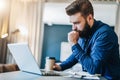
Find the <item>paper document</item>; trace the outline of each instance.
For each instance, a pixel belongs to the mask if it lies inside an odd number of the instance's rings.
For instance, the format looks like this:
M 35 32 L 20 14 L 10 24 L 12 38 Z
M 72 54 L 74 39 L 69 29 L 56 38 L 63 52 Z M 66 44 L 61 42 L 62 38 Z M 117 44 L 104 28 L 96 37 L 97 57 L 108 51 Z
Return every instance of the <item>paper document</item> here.
M 96 80 L 100 80 L 100 78 L 96 75 L 92 75 L 87 72 L 82 72 L 84 71 L 79 72 L 75 72 L 71 70 L 66 72 L 70 74 L 70 75 L 64 77 L 71 77 L 76 78 L 89 79 Z

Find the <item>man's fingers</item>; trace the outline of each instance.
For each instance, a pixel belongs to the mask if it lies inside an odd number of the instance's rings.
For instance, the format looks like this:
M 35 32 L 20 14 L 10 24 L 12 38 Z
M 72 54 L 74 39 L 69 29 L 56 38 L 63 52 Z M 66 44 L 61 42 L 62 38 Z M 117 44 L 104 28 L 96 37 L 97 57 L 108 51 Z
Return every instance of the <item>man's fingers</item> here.
M 55 69 L 57 65 L 58 64 L 54 64 L 53 69 Z
M 57 66 L 53 66 L 53 69 L 57 68 L 55 67 Z

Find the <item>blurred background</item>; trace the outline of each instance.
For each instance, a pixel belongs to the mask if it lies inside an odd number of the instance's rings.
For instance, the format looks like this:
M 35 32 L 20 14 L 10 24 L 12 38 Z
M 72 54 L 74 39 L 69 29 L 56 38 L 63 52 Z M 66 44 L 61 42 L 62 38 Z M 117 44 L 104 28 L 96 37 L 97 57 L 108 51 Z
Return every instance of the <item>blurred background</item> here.
M 10 52 L 7 47 L 7 44 L 10 43 L 16 43 L 25 42 L 29 43 L 29 45 L 33 55 L 38 63 L 40 67 L 40 68 L 44 68 L 45 63 L 45 59 L 48 55 L 49 56 L 55 57 L 58 62 L 60 61 L 64 61 L 71 53 L 70 46 L 68 42 L 67 41 L 67 33 L 71 31 L 72 24 L 69 23 L 69 18 L 66 14 L 65 11 L 65 7 L 70 4 L 73 0 L 0 0 L 0 64 L 14 64 L 15 62 Z M 119 38 L 119 43 L 120 41 L 120 1 L 118 0 L 90 0 L 93 5 L 94 9 L 94 14 L 95 14 L 94 18 L 97 20 L 100 20 L 110 25 L 112 29 L 116 32 Z M 30 63 L 29 61 L 28 64 Z

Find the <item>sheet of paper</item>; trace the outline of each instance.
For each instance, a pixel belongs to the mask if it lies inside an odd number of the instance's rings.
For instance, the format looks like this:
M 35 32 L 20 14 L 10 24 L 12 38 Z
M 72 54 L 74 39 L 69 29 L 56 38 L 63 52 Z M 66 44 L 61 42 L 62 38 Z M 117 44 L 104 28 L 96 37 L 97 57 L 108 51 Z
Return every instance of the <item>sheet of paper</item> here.
M 69 77 L 80 78 L 86 79 L 99 80 L 101 79 L 96 75 L 92 75 L 87 72 L 82 72 L 84 71 L 79 72 L 75 72 L 71 70 L 67 71 L 65 71 L 71 75 L 65 77 Z
M 83 79 L 89 79 L 96 80 L 100 80 L 100 78 L 96 76 L 97 77 L 93 76 L 95 77 L 91 76 L 92 77 L 88 76 L 90 77 L 83 77 Z

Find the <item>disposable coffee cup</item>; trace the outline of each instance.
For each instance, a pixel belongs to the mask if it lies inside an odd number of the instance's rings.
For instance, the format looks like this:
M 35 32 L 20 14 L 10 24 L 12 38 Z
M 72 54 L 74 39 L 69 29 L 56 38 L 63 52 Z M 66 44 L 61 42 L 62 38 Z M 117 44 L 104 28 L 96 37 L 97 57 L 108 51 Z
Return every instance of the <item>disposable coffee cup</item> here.
M 45 68 L 46 71 L 50 71 L 53 70 L 53 67 L 55 63 L 55 57 L 46 57 L 46 61 Z

